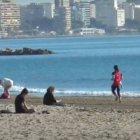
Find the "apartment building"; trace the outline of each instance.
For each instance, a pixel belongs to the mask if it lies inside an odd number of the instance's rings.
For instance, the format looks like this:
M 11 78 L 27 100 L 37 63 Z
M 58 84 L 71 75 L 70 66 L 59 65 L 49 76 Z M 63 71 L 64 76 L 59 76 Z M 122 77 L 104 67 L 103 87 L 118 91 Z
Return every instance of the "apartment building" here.
M 81 1 L 79 4 L 80 17 L 82 22 L 83 22 L 85 27 L 91 26 L 90 25 L 90 18 L 91 14 L 90 11 L 91 7 L 90 6 L 90 2 L 86 1 Z
M 52 3 L 43 3 L 39 4 L 42 5 L 43 11 L 43 17 L 46 17 L 50 19 L 54 18 L 55 12 L 55 5 Z
M 125 16 L 124 12 L 126 12 L 122 9 L 119 9 L 118 6 L 118 1 L 116 0 L 96 0 L 96 20 L 99 21 L 103 24 L 109 27 L 117 27 L 124 26 L 125 22 L 125 17 L 124 14 Z
M 19 6 L 15 4 L 10 2 L 10 1 L 7 0 L 5 1 L 0 2 L 0 26 L 2 29 L 3 30 L 15 30 L 19 29 L 20 25 L 20 8 Z
M 55 0 L 55 13 L 56 11 L 55 16 L 55 25 L 58 25 L 58 27 L 57 31 L 60 32 L 58 31 L 64 32 L 68 32 L 71 28 L 72 24 L 71 17 L 71 13 L 70 0 Z

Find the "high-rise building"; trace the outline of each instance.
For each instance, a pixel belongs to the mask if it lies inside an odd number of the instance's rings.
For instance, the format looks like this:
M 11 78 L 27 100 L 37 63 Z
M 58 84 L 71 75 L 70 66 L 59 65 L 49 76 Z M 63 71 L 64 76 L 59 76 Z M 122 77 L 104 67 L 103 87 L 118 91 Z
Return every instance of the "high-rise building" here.
M 21 6 L 20 11 L 21 9 L 21 18 L 22 22 L 30 21 L 34 21 L 32 20 L 37 19 L 43 17 L 44 11 L 43 10 L 43 6 L 39 4 L 35 3 L 31 3 L 31 4 L 25 6 Z
M 88 27 L 90 24 L 90 13 L 91 15 L 90 10 L 90 2 L 86 1 L 81 1 L 79 4 L 80 17 L 82 22 L 83 22 L 85 27 Z
M 20 7 L 18 5 L 14 4 L 7 0 L 2 0 L 4 1 L 0 2 L 0 26 L 2 29 L 3 30 L 13 30 L 17 29 L 15 30 L 19 29 L 20 25 Z
M 117 9 L 117 17 L 116 28 L 118 26 L 119 27 L 124 26 L 125 22 L 125 13 L 124 9 Z
M 68 32 L 71 28 L 72 24 L 71 26 L 71 8 L 69 7 L 61 7 L 59 8 L 58 9 L 58 13 L 60 14 L 55 17 L 56 21 L 56 24 L 55 24 L 57 27 L 57 32 L 59 33 L 63 33 Z
M 140 5 L 135 5 L 134 18 L 134 20 L 139 21 L 140 21 Z
M 75 3 L 80 2 L 80 0 L 70 0 L 70 6 L 74 6 Z
M 43 3 L 41 4 L 43 8 L 43 16 L 49 18 L 49 19 L 54 18 L 55 10 L 55 5 L 52 3 Z
M 127 19 L 134 20 L 135 4 L 133 3 L 129 3 L 125 2 L 124 4 L 125 14 L 125 18 Z
M 133 3 L 137 5 L 140 5 L 140 0 L 126 0 L 127 3 Z
M 90 18 L 94 18 L 95 20 L 96 16 L 96 5 L 93 3 L 91 3 L 90 6 Z
M 69 7 L 62 7 L 61 10 L 63 17 L 62 15 L 62 20 L 64 24 L 63 24 L 65 32 L 69 31 L 71 28 L 71 8 Z
M 124 26 L 125 22 L 122 22 L 126 20 L 124 19 L 125 17 L 123 12 L 125 11 L 121 9 L 121 11 L 118 7 L 118 5 L 117 0 L 96 0 L 96 20 L 109 27 L 115 27 Z
M 55 24 L 57 27 L 57 32 L 61 33 L 68 32 L 71 28 L 72 24 L 71 26 L 72 22 L 71 24 L 71 13 L 70 0 L 55 0 Z
M 126 19 L 133 20 L 135 20 L 140 21 L 140 5 L 135 3 L 139 3 L 137 2 L 139 1 L 134 1 L 136 2 L 134 3 L 125 2 L 124 4 L 125 14 Z
M 105 25 L 110 26 L 115 26 L 116 24 L 115 25 L 116 21 L 116 13 L 117 7 L 116 0 L 96 0 L 96 20 L 100 22 Z
M 69 7 L 70 5 L 70 0 L 55 0 L 55 7 L 56 9 L 60 7 Z

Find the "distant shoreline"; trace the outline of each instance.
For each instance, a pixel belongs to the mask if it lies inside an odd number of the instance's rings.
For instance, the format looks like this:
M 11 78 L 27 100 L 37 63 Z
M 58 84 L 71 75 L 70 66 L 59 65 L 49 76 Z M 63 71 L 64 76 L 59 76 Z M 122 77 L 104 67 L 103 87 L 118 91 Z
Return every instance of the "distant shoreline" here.
M 94 35 L 86 35 L 88 36 L 80 35 L 63 35 L 49 36 L 36 36 L 22 37 L 10 37 L 0 38 L 0 40 L 16 39 L 42 39 L 55 38 L 70 37 L 68 38 L 75 37 L 82 37 L 80 38 L 84 37 L 82 38 L 93 37 L 100 37 L 105 36 L 103 37 L 110 36 L 131 36 L 140 35 L 140 33 L 134 33 L 126 34 L 120 33 L 122 34 L 110 34 L 96 35 L 98 34 Z

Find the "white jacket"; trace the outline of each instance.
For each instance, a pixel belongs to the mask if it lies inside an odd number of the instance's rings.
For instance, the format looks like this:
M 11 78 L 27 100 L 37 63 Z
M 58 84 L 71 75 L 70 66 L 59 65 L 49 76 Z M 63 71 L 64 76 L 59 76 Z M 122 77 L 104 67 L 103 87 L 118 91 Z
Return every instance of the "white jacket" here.
M 13 80 L 12 80 L 8 78 L 3 78 L 2 80 L 1 78 L 1 82 L 0 85 L 4 88 L 13 86 Z

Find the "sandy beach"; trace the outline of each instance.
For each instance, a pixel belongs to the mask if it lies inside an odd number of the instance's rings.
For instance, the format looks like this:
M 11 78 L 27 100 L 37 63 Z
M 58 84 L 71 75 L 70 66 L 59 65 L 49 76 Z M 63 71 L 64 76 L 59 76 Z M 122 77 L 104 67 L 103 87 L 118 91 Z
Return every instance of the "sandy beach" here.
M 27 97 L 26 99 L 27 105 L 31 108 L 33 108 L 37 111 L 33 114 L 14 114 L 14 102 L 15 96 L 10 99 L 6 100 L 0 100 L 0 110 L 7 108 L 13 112 L 9 114 L 0 113 L 0 140 L 140 140 L 140 98 L 132 97 L 124 97 L 121 103 L 115 102 L 113 97 L 65 97 L 61 98 L 66 105 L 65 107 L 61 107 L 47 106 L 42 105 L 42 98 L 34 97 Z

